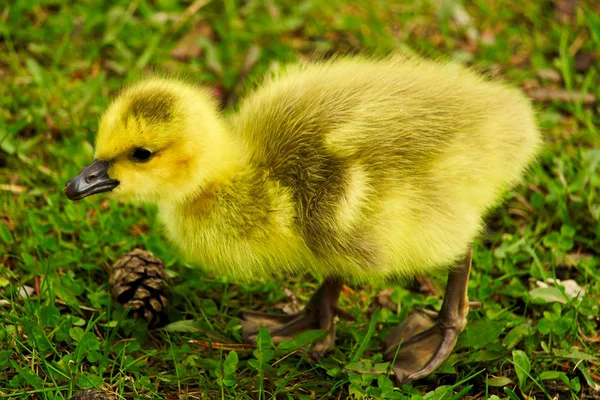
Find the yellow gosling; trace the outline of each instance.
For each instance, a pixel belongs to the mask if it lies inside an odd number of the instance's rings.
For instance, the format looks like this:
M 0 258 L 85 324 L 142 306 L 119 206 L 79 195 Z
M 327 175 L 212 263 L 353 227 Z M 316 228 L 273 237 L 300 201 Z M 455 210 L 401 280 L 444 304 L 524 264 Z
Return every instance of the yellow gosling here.
M 465 325 L 469 304 L 466 291 L 470 267 L 470 244 L 481 229 L 483 215 L 501 199 L 503 191 L 516 182 L 534 158 L 541 141 L 529 100 L 516 90 L 455 65 L 402 56 L 378 60 L 353 56 L 305 66 L 290 66 L 271 77 L 241 103 L 239 112 L 228 118 L 219 115 L 217 105 L 207 91 L 176 79 L 158 78 L 143 81 L 125 90 L 110 106 L 100 122 L 94 163 L 66 185 L 65 192 L 73 200 L 110 190 L 124 197 L 157 204 L 168 238 L 180 248 L 185 256 L 207 270 L 237 278 L 312 273 L 322 276 L 325 281 L 301 314 L 285 317 L 249 312 L 244 315 L 244 336 L 249 342 L 255 339 L 258 325 L 266 325 L 275 339 L 282 340 L 307 329 L 327 329 L 327 338 L 314 346 L 310 354 L 317 359 L 335 344 L 335 315 L 352 318 L 336 305 L 343 282 L 449 271 L 448 287 L 440 315 L 416 312 L 386 339 L 385 357 L 396 360 L 394 371 L 400 383 L 420 378 L 434 371 L 449 354 Z

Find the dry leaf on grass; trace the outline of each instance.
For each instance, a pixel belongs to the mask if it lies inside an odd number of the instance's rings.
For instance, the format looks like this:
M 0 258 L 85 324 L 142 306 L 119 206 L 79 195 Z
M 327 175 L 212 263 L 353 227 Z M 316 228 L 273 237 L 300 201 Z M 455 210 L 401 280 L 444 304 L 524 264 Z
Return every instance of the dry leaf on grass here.
M 256 345 L 252 344 L 223 343 L 219 342 L 212 342 L 196 340 L 188 340 L 188 343 L 197 345 L 201 347 L 210 349 L 211 350 L 220 350 L 218 349 L 229 351 L 245 351 L 250 352 L 256 349 Z
M 595 103 L 596 99 L 594 95 L 590 93 L 571 92 L 563 89 L 542 88 L 539 88 L 528 91 L 529 97 L 536 101 L 546 103 L 555 101 L 572 102 L 581 102 L 585 105 L 591 105 Z
M 389 310 L 394 312 L 398 312 L 399 308 L 398 304 L 393 301 L 391 297 L 394 291 L 394 288 L 385 288 L 380 291 L 376 296 L 376 301 L 378 305 Z
M 577 0 L 555 0 L 555 15 L 561 23 L 569 23 L 574 19 L 576 11 L 577 4 Z
M 18 291 L 18 295 L 22 298 L 27 299 L 34 296 L 35 292 L 35 289 L 29 286 L 25 285 L 24 285 L 20 287 Z
M 588 53 L 578 52 L 574 58 L 574 68 L 576 72 L 581 73 L 586 73 L 597 60 L 599 55 L 596 52 L 592 53 Z
M 594 258 L 594 255 L 590 253 L 586 253 L 574 252 L 572 253 L 568 253 L 564 259 L 567 267 L 571 267 L 578 266 L 582 259 L 586 260 L 590 260 Z
M 0 184 L 0 191 L 8 191 L 13 193 L 14 194 L 20 194 L 25 192 L 29 189 L 28 188 L 24 186 L 11 184 Z
M 282 309 L 287 314 L 292 314 L 297 313 L 301 310 L 300 309 L 298 302 L 297 297 L 293 291 L 292 290 L 288 288 L 284 288 L 284 292 L 289 301 Z
M 194 28 L 180 39 L 171 54 L 172 58 L 178 61 L 185 62 L 195 58 L 199 58 L 202 54 L 202 49 L 200 46 L 198 39 L 203 37 L 212 38 L 215 36 L 211 25 L 206 20 L 200 20 L 195 24 Z
M 24 285 L 20 287 L 19 288 L 17 292 L 17 297 L 21 299 L 28 299 L 34 296 L 36 292 L 35 289 L 29 286 L 25 285 Z M 1 299 L 0 300 L 0 308 L 9 306 L 12 304 L 9 300 Z M 4 294 L 4 292 L 0 292 L 0 294 Z
M 555 284 L 564 288 L 565 294 L 570 298 L 575 298 L 579 299 L 583 298 L 584 294 L 586 293 L 585 289 L 580 286 L 577 282 L 571 279 L 567 280 L 562 280 L 556 279 L 556 283 L 553 279 L 547 278 L 546 282 L 540 281 L 536 281 L 536 286 L 539 288 L 548 288 Z
M 555 83 L 559 83 L 562 82 L 562 78 L 561 74 L 557 71 L 552 69 L 542 69 L 537 71 L 537 74 L 539 78 L 550 81 Z
M 179 29 L 185 22 L 199 11 L 205 6 L 211 2 L 211 0 L 196 0 L 179 16 L 175 25 L 175 30 Z
M 3 216 L 1 219 L 11 233 L 14 233 L 15 231 L 15 227 L 13 219 L 10 216 L 6 215 L 8 216 Z

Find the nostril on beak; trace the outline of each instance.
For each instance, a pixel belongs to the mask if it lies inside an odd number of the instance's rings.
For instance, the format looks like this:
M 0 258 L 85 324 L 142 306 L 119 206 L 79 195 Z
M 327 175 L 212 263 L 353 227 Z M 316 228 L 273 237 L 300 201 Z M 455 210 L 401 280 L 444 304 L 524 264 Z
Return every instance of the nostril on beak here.
M 90 183 L 92 181 L 96 179 L 97 175 L 95 174 L 91 174 L 85 177 L 85 181 L 86 183 Z

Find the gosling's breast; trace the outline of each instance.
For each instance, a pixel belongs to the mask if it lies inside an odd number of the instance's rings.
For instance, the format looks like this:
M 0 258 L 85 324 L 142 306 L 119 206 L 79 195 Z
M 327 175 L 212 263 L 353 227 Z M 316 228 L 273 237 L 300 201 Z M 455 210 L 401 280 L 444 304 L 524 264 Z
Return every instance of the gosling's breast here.
M 208 270 L 214 270 L 236 278 L 260 277 L 266 275 L 275 275 L 301 268 L 310 269 L 316 262 L 296 229 L 296 215 L 289 193 L 274 182 L 266 182 L 265 187 L 267 195 L 255 193 L 251 190 L 244 193 L 244 187 L 237 187 L 233 192 L 216 194 L 211 198 L 201 198 L 185 206 L 161 207 L 161 219 L 165 225 L 168 238 L 179 247 L 188 260 Z

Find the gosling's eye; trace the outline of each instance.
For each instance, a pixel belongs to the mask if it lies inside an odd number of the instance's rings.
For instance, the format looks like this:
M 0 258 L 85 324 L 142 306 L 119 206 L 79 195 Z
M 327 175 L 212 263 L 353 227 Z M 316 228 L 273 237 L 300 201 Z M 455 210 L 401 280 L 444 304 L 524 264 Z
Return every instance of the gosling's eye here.
M 151 158 L 152 154 L 153 153 L 149 150 L 142 148 L 139 148 L 135 149 L 132 155 L 133 159 L 136 161 L 142 162 L 147 161 Z

